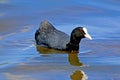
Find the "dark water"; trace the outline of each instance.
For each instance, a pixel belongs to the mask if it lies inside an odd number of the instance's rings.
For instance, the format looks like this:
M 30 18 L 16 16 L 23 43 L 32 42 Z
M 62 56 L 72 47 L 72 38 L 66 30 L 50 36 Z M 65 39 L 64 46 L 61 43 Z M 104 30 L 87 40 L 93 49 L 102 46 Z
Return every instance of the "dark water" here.
M 58 1 L 54 0 L 50 1 L 51 0 L 44 1 L 46 0 L 0 0 L 0 80 L 87 80 L 120 80 L 120 43 L 120 6 L 120 0 L 94 0 L 90 1 L 86 0 L 62 0 Z M 86 39 L 82 40 L 80 47 L 80 52 L 72 53 L 60 51 L 37 47 L 35 45 L 34 38 L 34 34 L 39 25 L 42 20 L 48 20 L 58 29 L 68 34 L 72 31 L 72 29 L 78 26 L 83 26 L 87 27 L 89 32 L 93 38 L 93 40 L 89 41 Z M 82 76 L 85 79 L 81 79 Z

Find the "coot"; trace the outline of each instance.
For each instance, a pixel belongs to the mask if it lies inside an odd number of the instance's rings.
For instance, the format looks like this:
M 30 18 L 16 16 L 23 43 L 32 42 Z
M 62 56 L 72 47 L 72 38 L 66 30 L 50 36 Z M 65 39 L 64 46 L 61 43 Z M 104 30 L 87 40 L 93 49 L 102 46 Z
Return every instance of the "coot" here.
M 71 36 L 70 36 L 63 32 L 56 29 L 50 22 L 46 21 L 42 21 L 38 30 L 36 31 L 35 36 L 36 43 L 37 45 L 46 47 L 56 49 L 63 50 L 74 51 L 78 51 L 79 49 L 79 44 L 82 38 L 87 38 L 91 40 L 92 40 L 91 36 L 89 35 L 86 28 L 84 27 L 78 27 L 72 30 L 74 31 L 71 32 Z

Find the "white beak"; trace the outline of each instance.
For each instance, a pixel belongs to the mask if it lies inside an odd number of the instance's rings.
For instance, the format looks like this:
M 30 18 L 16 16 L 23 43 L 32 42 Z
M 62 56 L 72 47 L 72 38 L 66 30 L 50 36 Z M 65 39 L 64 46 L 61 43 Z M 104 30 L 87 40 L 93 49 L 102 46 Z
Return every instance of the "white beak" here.
M 85 33 L 85 35 L 84 36 L 89 39 L 92 40 L 92 38 L 88 33 L 86 28 L 84 26 L 83 30 Z
M 92 40 L 92 37 L 88 34 L 83 35 L 90 40 Z

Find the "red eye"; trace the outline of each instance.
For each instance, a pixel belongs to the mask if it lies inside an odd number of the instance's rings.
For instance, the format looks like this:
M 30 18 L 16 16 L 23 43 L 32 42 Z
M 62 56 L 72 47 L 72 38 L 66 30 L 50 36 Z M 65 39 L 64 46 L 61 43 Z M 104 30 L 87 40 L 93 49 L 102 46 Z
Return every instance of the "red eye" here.
M 83 29 L 82 31 L 81 29 L 80 32 L 84 33 Z

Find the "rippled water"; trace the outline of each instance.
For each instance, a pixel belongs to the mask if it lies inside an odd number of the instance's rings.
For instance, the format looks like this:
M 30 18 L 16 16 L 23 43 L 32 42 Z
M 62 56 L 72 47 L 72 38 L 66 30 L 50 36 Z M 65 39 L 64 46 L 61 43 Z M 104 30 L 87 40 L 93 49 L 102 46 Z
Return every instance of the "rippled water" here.
M 120 0 L 95 0 L 90 1 L 86 0 L 62 0 L 58 1 L 54 0 L 50 1 L 40 0 L 33 1 L 35 0 L 19 0 L 21 1 L 13 0 L 0 0 L 0 79 L 3 80 L 82 80 L 81 76 L 88 80 L 120 80 L 120 68 L 119 70 L 120 65 L 119 60 L 120 62 L 120 43 L 119 45 L 120 39 L 120 26 L 119 28 L 120 22 Z M 48 20 L 58 29 L 68 34 L 72 31 L 72 29 L 78 26 L 83 26 L 87 27 L 89 32 L 93 38 L 93 41 L 89 41 L 85 39 L 81 42 L 80 48 L 80 52 L 72 53 L 48 49 L 35 46 L 34 38 L 34 34 L 39 25 L 42 20 Z

